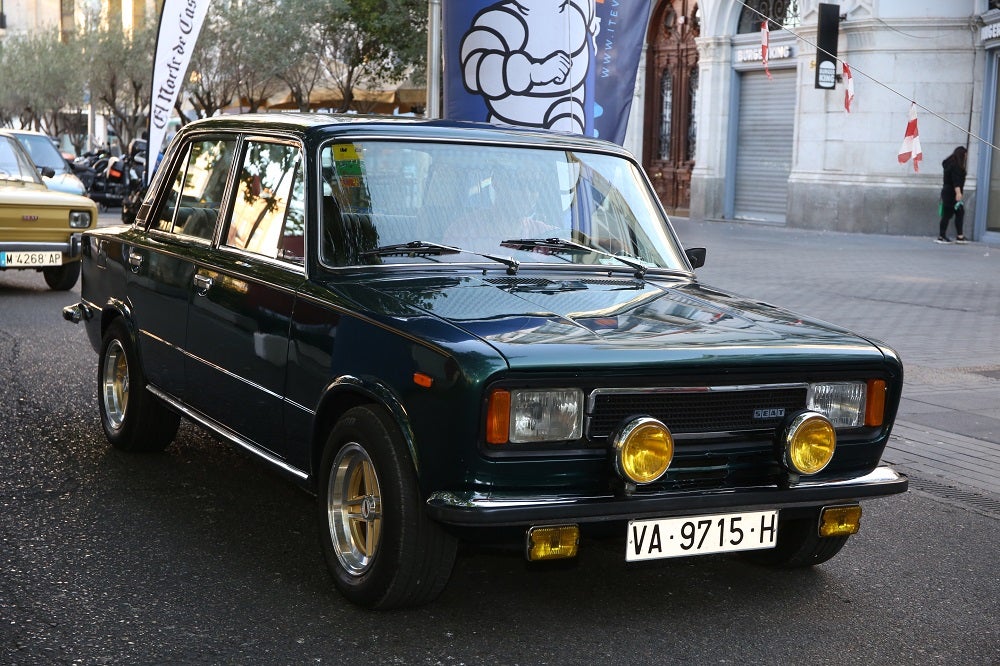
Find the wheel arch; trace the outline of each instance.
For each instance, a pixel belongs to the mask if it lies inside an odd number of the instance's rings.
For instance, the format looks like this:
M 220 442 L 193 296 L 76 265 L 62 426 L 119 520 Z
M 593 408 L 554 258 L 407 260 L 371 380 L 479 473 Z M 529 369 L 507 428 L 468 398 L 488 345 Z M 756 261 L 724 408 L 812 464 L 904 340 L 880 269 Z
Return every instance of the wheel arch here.
M 313 427 L 310 461 L 314 483 L 317 479 L 327 437 L 334 424 L 351 408 L 362 405 L 376 405 L 385 409 L 397 426 L 409 452 L 417 479 L 420 475 L 419 458 L 409 417 L 402 403 L 390 388 L 379 382 L 368 381 L 354 376 L 342 376 L 333 381 L 326 389 L 317 409 Z
M 131 308 L 125 303 L 116 299 L 105 304 L 101 310 L 100 321 L 100 338 L 102 339 L 113 322 L 121 317 L 133 338 L 137 339 L 137 331 L 132 319 Z

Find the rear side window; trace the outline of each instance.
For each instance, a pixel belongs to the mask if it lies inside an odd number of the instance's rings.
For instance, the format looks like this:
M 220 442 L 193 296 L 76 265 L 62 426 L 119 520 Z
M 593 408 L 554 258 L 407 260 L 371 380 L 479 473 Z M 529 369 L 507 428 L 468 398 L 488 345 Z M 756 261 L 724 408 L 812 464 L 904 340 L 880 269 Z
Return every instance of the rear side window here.
M 172 186 L 158 213 L 153 219 L 152 227 L 161 231 L 209 240 L 213 238 L 220 206 L 233 160 L 236 143 L 235 139 L 211 139 L 191 142 L 185 149 L 185 157 L 179 164 L 172 178 Z
M 299 263 L 303 261 L 304 189 L 301 149 L 294 145 L 249 140 L 238 175 L 231 220 L 225 239 L 226 245 L 260 255 Z

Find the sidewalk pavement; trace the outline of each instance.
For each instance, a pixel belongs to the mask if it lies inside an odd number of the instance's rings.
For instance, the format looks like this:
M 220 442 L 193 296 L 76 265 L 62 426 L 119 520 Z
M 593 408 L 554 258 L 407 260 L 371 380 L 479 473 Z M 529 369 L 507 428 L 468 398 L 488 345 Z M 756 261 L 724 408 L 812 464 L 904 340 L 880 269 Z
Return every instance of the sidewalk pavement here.
M 963 501 L 1000 513 L 1000 246 L 980 243 L 936 245 L 936 221 L 928 221 L 926 237 L 887 236 L 801 230 L 766 225 L 711 221 L 697 222 L 675 217 L 673 225 L 685 247 L 708 247 L 707 265 L 697 272 L 704 283 L 778 305 L 885 341 L 902 355 L 905 377 L 902 403 L 884 459 L 911 477 L 911 486 Z M 100 227 L 120 223 L 120 209 L 100 213 Z
M 936 221 L 928 221 L 926 237 L 871 235 L 816 231 L 718 221 L 694 222 L 682 218 L 671 220 L 685 247 L 708 247 L 707 264 L 697 271 L 701 282 L 812 316 L 886 342 L 900 353 L 904 366 L 904 389 L 898 417 L 884 459 L 911 477 L 911 486 L 958 500 L 969 500 L 990 512 L 1000 513 L 1000 246 L 981 243 L 936 245 Z

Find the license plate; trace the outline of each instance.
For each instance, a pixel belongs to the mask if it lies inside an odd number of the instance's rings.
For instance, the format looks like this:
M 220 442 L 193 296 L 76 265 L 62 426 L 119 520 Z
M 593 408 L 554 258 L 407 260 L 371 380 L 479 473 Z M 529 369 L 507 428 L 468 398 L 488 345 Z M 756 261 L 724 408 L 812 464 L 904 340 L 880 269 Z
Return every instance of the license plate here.
M 0 267 L 11 268 L 41 266 L 54 266 L 62 264 L 62 252 L 42 251 L 40 252 L 0 252 Z
M 778 510 L 768 511 L 629 521 L 627 528 L 626 561 L 635 561 L 705 554 L 773 548 L 776 543 L 778 523 Z

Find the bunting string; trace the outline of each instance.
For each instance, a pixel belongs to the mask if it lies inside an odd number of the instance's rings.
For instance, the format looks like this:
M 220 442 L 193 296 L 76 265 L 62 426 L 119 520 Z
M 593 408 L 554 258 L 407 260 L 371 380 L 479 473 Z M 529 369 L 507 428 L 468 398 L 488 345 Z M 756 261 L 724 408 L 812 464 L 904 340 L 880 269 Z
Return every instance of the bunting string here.
M 896 90 L 869 74 L 851 64 L 850 71 L 853 79 L 854 74 L 860 75 L 888 91 L 894 95 L 910 103 L 912 107 L 918 108 L 947 124 L 957 129 L 965 135 L 999 152 L 1000 148 L 967 128 L 964 128 L 940 114 Z M 788 28 L 784 28 L 797 39 L 815 48 L 820 52 L 832 58 L 843 65 L 844 60 L 820 47 L 815 43 L 804 37 L 794 30 Z M 746 3 L 744 0 L 739 3 L 766 21 L 771 20 L 780 25 L 780 21 L 772 19 L 762 12 Z

